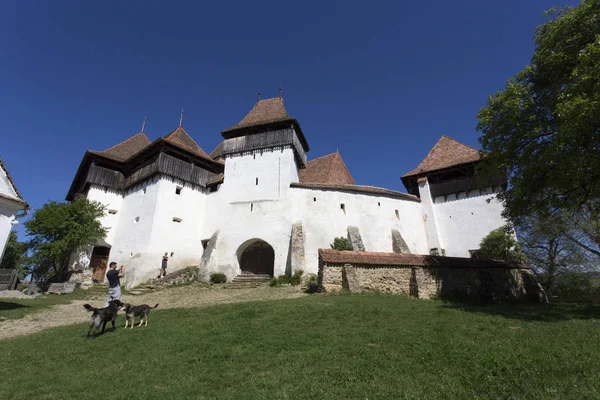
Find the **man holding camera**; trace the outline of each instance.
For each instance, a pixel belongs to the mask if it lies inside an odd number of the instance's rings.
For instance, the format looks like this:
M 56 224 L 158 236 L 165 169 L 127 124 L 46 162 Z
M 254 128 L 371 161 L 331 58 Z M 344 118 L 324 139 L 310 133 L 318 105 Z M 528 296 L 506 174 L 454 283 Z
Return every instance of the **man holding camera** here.
M 117 264 L 116 262 L 111 262 L 109 265 L 109 270 L 106 274 L 106 277 L 109 283 L 109 289 L 108 293 L 107 300 L 105 307 L 109 307 L 109 302 L 113 300 L 120 300 L 121 294 L 120 282 L 120 278 L 124 276 L 124 266 L 121 266 L 119 271 L 116 270 Z

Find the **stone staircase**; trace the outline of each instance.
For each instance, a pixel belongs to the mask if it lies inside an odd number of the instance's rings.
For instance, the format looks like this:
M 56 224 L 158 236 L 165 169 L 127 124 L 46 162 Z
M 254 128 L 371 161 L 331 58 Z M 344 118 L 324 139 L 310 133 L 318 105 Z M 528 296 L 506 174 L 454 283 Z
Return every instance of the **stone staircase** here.
M 238 275 L 229 283 L 225 285 L 225 288 L 232 289 L 243 289 L 254 288 L 264 286 L 268 283 L 271 278 L 271 275 Z

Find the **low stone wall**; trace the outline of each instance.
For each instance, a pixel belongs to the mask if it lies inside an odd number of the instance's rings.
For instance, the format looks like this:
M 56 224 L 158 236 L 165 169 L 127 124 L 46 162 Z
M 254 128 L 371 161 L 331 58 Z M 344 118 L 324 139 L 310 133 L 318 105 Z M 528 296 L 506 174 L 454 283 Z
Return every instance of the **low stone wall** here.
M 319 288 L 324 291 L 333 291 L 345 289 L 355 292 L 366 291 L 378 291 L 390 293 L 401 293 L 423 299 L 439 298 L 444 299 L 472 299 L 489 301 L 522 300 L 537 302 L 548 302 L 545 293 L 527 266 L 520 264 L 509 264 L 497 261 L 487 261 L 462 258 L 390 253 L 344 252 L 327 249 L 319 249 Z

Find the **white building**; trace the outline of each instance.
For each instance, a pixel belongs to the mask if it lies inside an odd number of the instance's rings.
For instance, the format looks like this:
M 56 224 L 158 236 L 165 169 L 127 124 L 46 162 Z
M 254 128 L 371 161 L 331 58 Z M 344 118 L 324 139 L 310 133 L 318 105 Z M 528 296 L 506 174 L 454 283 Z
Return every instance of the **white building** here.
M 27 204 L 23 199 L 16 187 L 2 159 L 0 159 L 0 261 L 2 260 L 4 253 L 12 227 L 19 222 L 15 219 L 25 216 L 29 208 Z
M 356 250 L 383 252 L 437 253 L 469 258 L 469 251 L 477 249 L 482 237 L 503 224 L 501 204 L 495 199 L 487 202 L 499 188 L 493 185 L 480 190 L 473 168 L 479 159 L 479 151 L 443 136 L 419 166 L 401 178 L 409 194 L 368 186 L 356 185 L 340 155 L 336 153 L 307 161 L 308 143 L 297 120 L 288 115 L 281 98 L 259 100 L 240 123 L 222 132 L 223 142 L 208 156 L 181 126 L 153 142 L 142 132 L 104 151 L 86 151 L 67 197 L 67 201 L 82 196 L 106 204 L 107 212 L 102 222 L 109 230 L 108 236 L 77 261 L 80 267 L 91 266 L 97 279 L 102 279 L 108 259 L 127 266 L 126 279 L 129 287 L 158 275 L 162 254 L 170 253 L 169 271 L 192 265 L 200 265 L 201 273 L 223 272 L 230 278 L 240 274 L 288 274 L 298 269 L 315 274 L 318 268 L 317 249 L 329 247 L 336 236 L 348 237 Z

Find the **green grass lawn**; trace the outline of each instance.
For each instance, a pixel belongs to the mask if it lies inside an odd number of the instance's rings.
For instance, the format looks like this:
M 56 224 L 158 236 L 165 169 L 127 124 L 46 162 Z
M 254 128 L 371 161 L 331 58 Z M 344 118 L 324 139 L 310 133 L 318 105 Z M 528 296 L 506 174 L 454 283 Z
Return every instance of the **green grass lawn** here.
M 587 307 L 573 308 L 538 306 L 462 306 L 381 294 L 346 295 L 316 295 L 299 299 L 226 305 L 207 308 L 152 311 L 148 327 L 124 331 L 124 317 L 119 317 L 117 331 L 108 332 L 94 340 L 85 338 L 87 328 L 85 324 L 50 329 L 37 334 L 0 342 L 4 373 L 0 382 L 0 399 L 69 399 L 73 398 L 178 399 L 600 399 L 600 354 L 598 309 Z
M 42 295 L 36 298 L 28 299 L 0 298 L 0 316 L 9 319 L 16 319 L 24 317 L 25 315 L 41 311 L 46 308 L 54 305 L 67 304 L 74 300 L 89 299 L 91 296 L 83 290 L 77 290 L 72 293 L 60 295 L 52 294 Z

